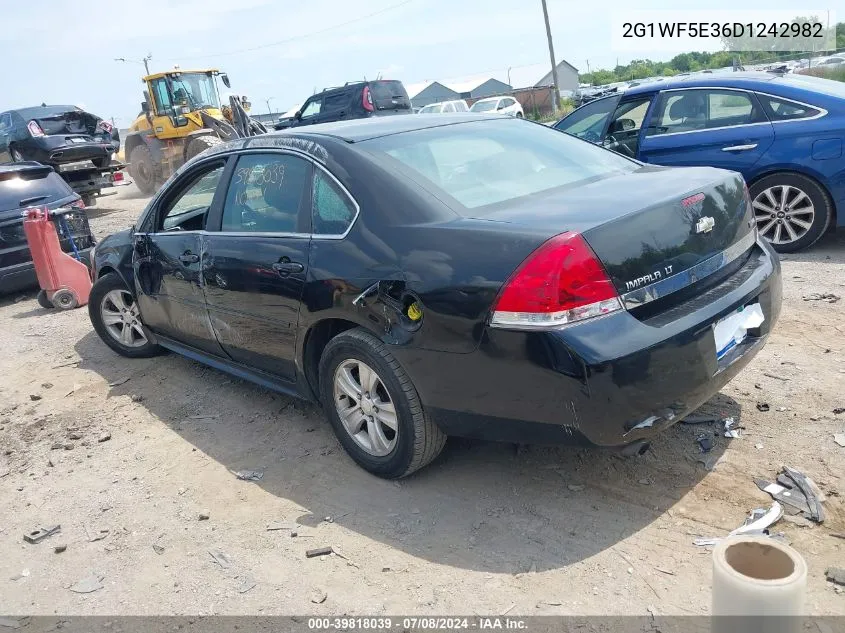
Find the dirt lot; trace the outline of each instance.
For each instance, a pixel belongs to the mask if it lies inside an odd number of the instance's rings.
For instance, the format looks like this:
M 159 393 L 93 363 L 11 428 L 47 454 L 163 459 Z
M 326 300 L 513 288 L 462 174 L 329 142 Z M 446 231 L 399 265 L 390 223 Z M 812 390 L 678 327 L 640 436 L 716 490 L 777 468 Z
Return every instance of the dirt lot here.
M 845 541 L 830 534 L 845 531 L 845 449 L 835 444 L 832 434 L 845 431 L 845 416 L 832 411 L 845 405 L 845 302 L 803 301 L 811 293 L 845 294 L 845 236 L 840 232 L 810 251 L 784 259 L 785 302 L 782 317 L 768 345 L 747 370 L 706 406 L 710 411 L 739 417 L 746 428 L 741 439 L 715 438 L 713 470 L 700 463 L 696 435 L 713 427 L 677 425 L 660 437 L 645 456 L 628 460 L 611 453 L 560 447 L 530 447 L 452 440 L 436 463 L 401 483 L 382 481 L 363 472 L 343 453 L 318 409 L 238 380 L 175 355 L 133 362 L 116 356 L 93 334 L 85 308 L 66 313 L 40 309 L 33 293 L 0 299 L 0 597 L 0 612 L 42 614 L 589 614 L 704 614 L 710 605 L 710 553 L 693 545 L 695 536 L 721 536 L 741 524 L 751 509 L 771 503 L 753 484 L 753 477 L 773 478 L 784 463 L 805 471 L 827 492 L 825 524 L 806 528 L 782 520 L 777 526 L 809 562 L 808 609 L 813 614 L 845 614 L 845 596 L 823 579 L 826 566 L 845 566 Z M 97 236 L 130 226 L 146 202 L 132 187 L 90 211 Z M 62 531 L 34 546 L 23 541 L 24 532 L 58 523 Z M 70 587 L 92 574 L 102 579 L 102 588 L 83 595 Z M 341 554 L 307 559 L 305 550 L 330 545 Z M 263 470 L 260 482 L 239 481 L 231 471 Z M 272 522 L 300 524 L 294 539 L 287 529 L 267 531 Z M 757 411 L 757 403 L 770 404 L 769 412 Z

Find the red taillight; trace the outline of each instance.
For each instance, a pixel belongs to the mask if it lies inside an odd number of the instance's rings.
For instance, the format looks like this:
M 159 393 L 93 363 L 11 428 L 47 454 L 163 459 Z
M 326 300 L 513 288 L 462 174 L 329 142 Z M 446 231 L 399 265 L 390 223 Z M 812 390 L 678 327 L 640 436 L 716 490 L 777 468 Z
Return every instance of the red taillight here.
M 362 105 L 365 110 L 372 112 L 374 111 L 374 106 L 372 98 L 371 92 L 368 86 L 364 86 L 362 96 Z
M 505 328 L 538 328 L 558 326 L 620 310 L 622 306 L 618 294 L 601 263 L 582 237 L 578 233 L 566 232 L 547 241 L 536 250 L 518 267 L 505 284 L 495 304 L 491 320 L 491 326 Z
M 45 136 L 44 132 L 40 126 L 36 121 L 32 120 L 27 124 L 27 128 L 32 137 L 40 137 Z
M 122 182 L 124 179 L 124 174 L 121 172 L 114 172 L 112 176 L 112 181 L 115 182 Z

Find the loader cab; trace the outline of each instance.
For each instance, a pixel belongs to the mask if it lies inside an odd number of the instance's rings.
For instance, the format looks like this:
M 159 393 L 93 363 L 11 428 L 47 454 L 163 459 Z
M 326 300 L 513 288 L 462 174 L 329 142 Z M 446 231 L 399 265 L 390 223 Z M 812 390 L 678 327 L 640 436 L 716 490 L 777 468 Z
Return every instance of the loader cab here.
M 217 84 L 217 77 L 221 75 L 218 70 L 192 71 L 175 70 L 151 75 L 144 78 L 149 96 L 144 111 L 148 112 L 155 136 L 161 139 L 182 137 L 192 129 L 201 129 L 202 121 L 198 111 L 203 111 L 216 118 L 222 118 L 219 90 Z M 224 84 L 228 84 L 228 76 L 222 74 Z

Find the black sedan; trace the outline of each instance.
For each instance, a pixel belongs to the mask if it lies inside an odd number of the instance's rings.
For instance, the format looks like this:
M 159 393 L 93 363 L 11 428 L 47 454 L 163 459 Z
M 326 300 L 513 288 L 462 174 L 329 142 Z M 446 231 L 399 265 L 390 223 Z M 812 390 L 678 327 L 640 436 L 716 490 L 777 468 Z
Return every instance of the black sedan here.
M 671 425 L 714 395 L 760 350 L 778 316 L 781 302 L 780 268 L 771 246 L 757 238 L 747 191 L 739 174 L 710 168 L 669 168 L 648 166 L 538 124 L 501 117 L 446 115 L 435 117 L 397 117 L 322 125 L 224 143 L 185 164 L 152 200 L 134 228 L 103 239 L 94 252 L 96 282 L 88 305 L 93 326 L 108 346 L 128 357 L 148 356 L 166 348 L 278 391 L 321 402 L 344 448 L 363 468 L 383 477 L 402 477 L 434 460 L 449 434 L 521 442 L 587 441 L 596 445 L 642 449 L 651 435 Z
M 91 160 L 96 167 L 107 167 L 112 159 L 112 155 L 119 150 L 119 135 L 117 129 L 106 121 L 75 106 L 61 105 L 43 105 L 4 112 L 0 113 L 0 161 L 35 161 L 57 167 L 75 162 Z

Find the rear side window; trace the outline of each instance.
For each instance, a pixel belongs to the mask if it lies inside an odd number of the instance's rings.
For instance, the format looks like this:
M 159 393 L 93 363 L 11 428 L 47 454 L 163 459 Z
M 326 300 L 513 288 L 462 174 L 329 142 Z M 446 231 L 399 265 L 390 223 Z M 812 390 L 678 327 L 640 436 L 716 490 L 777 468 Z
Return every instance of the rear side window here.
M 252 154 L 239 157 L 227 194 L 223 210 L 222 231 L 235 232 L 257 232 L 298 233 L 307 232 L 309 222 L 301 222 L 300 217 L 303 197 L 310 182 L 310 165 L 303 159 L 285 154 Z
M 648 127 L 647 135 L 657 135 L 682 132 L 700 131 L 715 128 L 730 127 L 767 121 L 752 93 L 732 90 L 696 90 L 672 91 L 662 94 L 654 116 L 656 124 Z
M 325 96 L 323 101 L 322 112 L 333 112 L 343 110 L 349 104 L 350 98 L 349 93 L 341 93 L 333 95 Z
M 775 121 L 793 120 L 813 117 L 820 114 L 820 110 L 812 107 L 787 100 L 769 96 L 757 94 L 770 120 Z
M 573 138 L 544 126 L 528 125 L 509 118 L 483 121 L 418 130 L 364 141 L 361 145 L 371 151 L 384 154 L 411 169 L 411 175 L 420 177 L 442 190 L 466 208 L 473 209 L 472 217 L 484 217 L 479 208 L 596 178 L 633 171 L 638 164 L 609 151 Z
M 0 173 L 0 210 L 8 210 L 49 204 L 74 195 L 72 191 L 65 181 L 53 171 L 41 170 L 14 174 Z
M 353 203 L 334 181 L 319 169 L 314 172 L 312 199 L 312 232 L 316 235 L 342 235 L 348 229 L 355 217 L 356 209 Z

